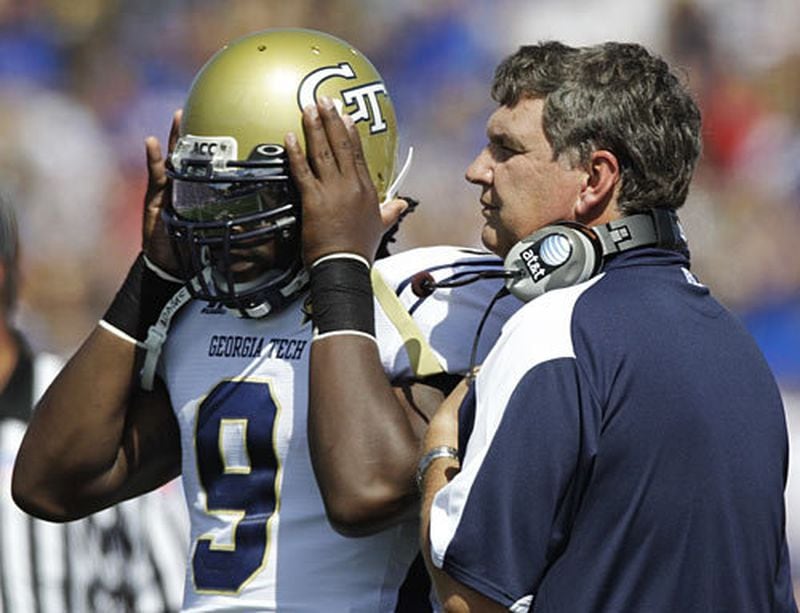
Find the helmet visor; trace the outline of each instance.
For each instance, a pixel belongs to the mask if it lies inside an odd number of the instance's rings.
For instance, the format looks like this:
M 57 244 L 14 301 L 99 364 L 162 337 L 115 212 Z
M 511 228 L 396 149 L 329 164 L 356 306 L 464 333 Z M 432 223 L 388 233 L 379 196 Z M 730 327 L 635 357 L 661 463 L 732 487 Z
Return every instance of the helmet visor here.
M 182 219 L 197 222 L 228 222 L 275 210 L 297 200 L 290 182 L 285 180 L 254 182 L 208 182 L 186 181 L 175 179 L 173 185 L 173 207 L 176 214 Z

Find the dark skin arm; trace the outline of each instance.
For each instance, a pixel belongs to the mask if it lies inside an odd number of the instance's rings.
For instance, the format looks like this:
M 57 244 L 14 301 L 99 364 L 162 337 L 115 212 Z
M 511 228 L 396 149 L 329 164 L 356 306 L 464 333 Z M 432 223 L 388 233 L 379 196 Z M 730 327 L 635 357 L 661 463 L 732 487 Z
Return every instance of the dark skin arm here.
M 393 388 L 383 370 L 375 342 L 350 334 L 315 340 L 311 349 L 308 433 L 312 462 L 331 523 L 341 533 L 349 535 L 370 534 L 417 514 L 419 500 L 414 480 L 421 438 L 426 425 L 425 415 L 430 415 L 445 396 L 437 390 L 419 383 L 405 388 Z M 394 223 L 406 206 L 403 201 L 393 201 L 381 208 L 365 162 L 357 132 L 341 118 L 328 100 L 305 111 L 303 123 L 308 152 L 307 158 L 294 135 L 287 136 L 286 144 L 292 172 L 303 201 L 303 246 L 305 262 L 309 265 L 324 255 L 339 252 L 356 253 L 371 261 L 384 231 Z
M 136 391 L 135 346 L 105 330 L 97 327 L 55 380 L 37 406 L 17 456 L 12 484 L 12 493 L 17 504 L 28 513 L 52 521 L 68 521 L 82 517 L 159 486 L 179 474 L 180 458 L 179 434 L 163 384 L 150 393 Z
M 347 525 L 349 533 L 368 533 L 392 523 L 417 508 L 418 500 L 413 481 L 424 428 L 414 427 L 413 410 L 436 411 L 422 445 L 426 450 L 438 445 L 458 446 L 458 408 L 468 388 L 464 382 L 443 402 L 441 393 L 416 385 L 405 391 L 414 399 L 408 402 L 401 390 L 393 389 L 382 369 L 376 345 L 369 339 L 342 334 L 314 341 L 311 352 L 309 438 L 315 471 L 329 511 L 349 494 L 366 503 L 366 510 L 355 507 Z M 304 113 L 304 130 L 309 153 L 307 161 L 295 138 L 290 135 L 286 142 L 292 169 L 303 200 L 303 241 L 305 257 L 308 264 L 325 255 L 338 252 L 356 253 L 370 261 L 384 228 L 390 225 L 402 209 L 380 210 L 356 132 L 346 126 L 332 105 L 324 103 Z M 502 611 L 506 608 L 459 583 L 435 567 L 430 561 L 429 514 L 434 494 L 458 472 L 458 462 L 447 458 L 434 461 L 425 480 L 420 542 L 441 602 L 447 612 Z
M 311 353 L 308 435 L 312 462 L 331 523 L 340 533 L 351 536 L 370 534 L 403 520 L 414 517 L 418 510 L 418 494 L 414 480 L 420 443 L 426 424 L 425 417 L 445 397 L 436 389 L 419 383 L 395 388 L 390 385 L 382 368 L 374 341 L 354 336 L 329 337 L 313 343 Z
M 139 351 L 135 345 L 98 325 L 53 382 L 37 406 L 18 453 L 12 481 L 12 494 L 17 504 L 28 513 L 52 521 L 66 521 L 79 518 L 155 488 L 178 475 L 180 471 L 180 436 L 166 390 L 160 380 L 152 392 L 143 392 L 138 384 Z M 169 184 L 160 145 L 153 136 L 146 140 L 148 178 L 143 227 L 143 249 L 151 260 L 166 270 L 175 270 L 167 237 L 160 223 L 160 211 L 169 195 Z M 176 112 L 170 136 L 170 150 L 176 139 L 180 115 Z

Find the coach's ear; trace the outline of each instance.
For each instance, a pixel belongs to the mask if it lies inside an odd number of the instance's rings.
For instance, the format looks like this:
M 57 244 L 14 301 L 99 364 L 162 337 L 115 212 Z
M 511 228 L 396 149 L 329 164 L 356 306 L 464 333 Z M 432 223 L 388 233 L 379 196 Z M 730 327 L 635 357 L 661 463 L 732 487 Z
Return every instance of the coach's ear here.
M 616 202 L 618 195 L 618 188 L 621 179 L 619 165 L 617 158 L 613 153 L 604 149 L 594 151 L 591 155 L 582 187 L 575 206 L 576 220 L 587 225 L 593 225 L 606 222 L 617 217 Z

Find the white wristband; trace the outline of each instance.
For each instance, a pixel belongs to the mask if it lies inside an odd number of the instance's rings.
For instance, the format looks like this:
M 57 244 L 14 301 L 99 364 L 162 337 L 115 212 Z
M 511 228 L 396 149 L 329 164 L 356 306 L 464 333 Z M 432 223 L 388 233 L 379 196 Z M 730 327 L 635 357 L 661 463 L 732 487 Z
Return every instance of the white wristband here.
M 310 268 L 313 268 L 325 261 L 335 259 L 350 259 L 358 261 L 364 264 L 368 270 L 371 266 L 368 260 L 359 254 L 348 252 L 337 252 L 320 257 L 311 264 Z
M 416 482 L 419 489 L 422 490 L 423 482 L 426 473 L 435 460 L 441 458 L 449 458 L 459 460 L 458 450 L 450 446 L 443 445 L 435 447 L 430 450 L 420 459 L 416 474 Z
M 164 270 L 149 259 L 147 255 L 143 253 L 143 258 L 146 266 L 153 272 L 162 279 L 171 282 L 178 283 L 183 285 L 184 281 L 172 275 Z
M 357 330 L 337 330 L 324 333 L 318 333 L 315 328 L 312 338 L 312 343 L 330 337 L 347 335 L 358 336 L 369 339 L 377 344 L 377 339 L 372 335 L 368 333 Z
M 102 319 L 98 320 L 98 325 L 102 328 L 111 333 L 119 338 L 139 347 L 143 347 L 143 343 L 139 341 L 120 329 Z

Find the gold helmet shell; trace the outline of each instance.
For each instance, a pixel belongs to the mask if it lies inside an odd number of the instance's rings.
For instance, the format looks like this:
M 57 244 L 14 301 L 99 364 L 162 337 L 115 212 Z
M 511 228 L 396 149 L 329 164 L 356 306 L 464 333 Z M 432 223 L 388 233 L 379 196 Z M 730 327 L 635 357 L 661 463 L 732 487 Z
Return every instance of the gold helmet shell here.
M 184 107 L 180 132 L 185 148 L 179 146 L 173 159 L 173 166 L 179 173 L 181 157 L 188 155 L 186 137 L 207 137 L 212 140 L 225 137 L 235 140 L 235 154 L 227 153 L 228 161 L 246 161 L 258 156 L 258 148 L 268 144 L 282 147 L 286 133 L 292 131 L 303 141 L 302 109 L 324 95 L 332 98 L 342 113 L 348 113 L 359 130 L 368 167 L 380 199 L 385 197 L 394 177 L 397 154 L 397 128 L 394 107 L 381 75 L 365 56 L 345 41 L 323 32 L 300 28 L 266 30 L 248 35 L 225 46 L 210 59 L 195 77 Z M 217 167 L 223 165 L 224 160 L 218 160 Z

